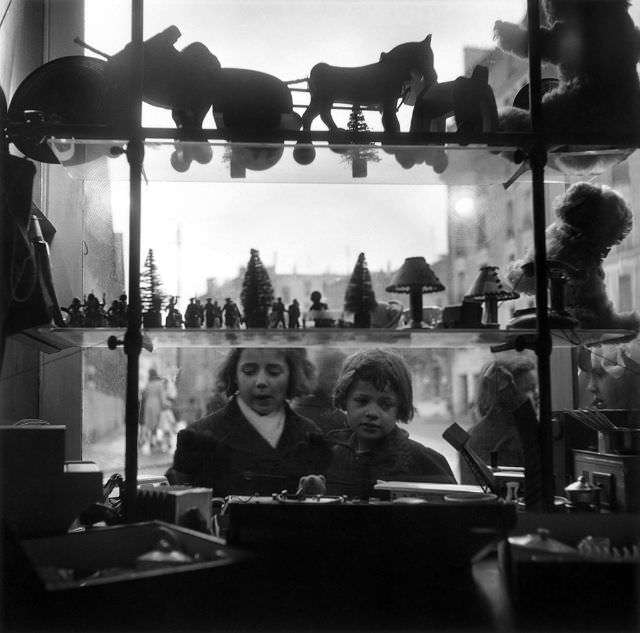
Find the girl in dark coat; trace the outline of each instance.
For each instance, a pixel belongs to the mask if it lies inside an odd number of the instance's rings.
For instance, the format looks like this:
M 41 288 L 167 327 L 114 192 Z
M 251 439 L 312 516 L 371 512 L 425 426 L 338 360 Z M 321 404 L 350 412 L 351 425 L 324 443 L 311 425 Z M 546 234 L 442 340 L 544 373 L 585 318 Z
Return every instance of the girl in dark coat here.
M 445 483 L 457 483 L 449 465 L 441 454 L 411 439 L 406 431 L 398 426 L 398 422 L 407 423 L 414 415 L 413 396 L 410 372 L 405 360 L 391 351 L 374 349 L 357 352 L 345 360 L 334 391 L 335 405 L 346 411 L 348 429 L 330 432 L 328 436 L 335 444 L 332 450 L 332 461 L 327 474 L 327 489 L 332 494 L 347 494 L 366 498 L 371 495 L 376 480 Z
M 320 430 L 313 422 L 293 412 L 286 400 L 307 392 L 312 370 L 304 350 L 296 350 L 239 348 L 232 351 L 221 368 L 218 377 L 231 399 L 225 407 L 195 422 L 178 434 L 173 466 L 167 473 L 169 481 L 176 484 L 185 483 L 212 488 L 215 496 L 265 494 L 284 491 L 296 492 L 301 475 L 324 472 L 329 458 L 329 450 Z

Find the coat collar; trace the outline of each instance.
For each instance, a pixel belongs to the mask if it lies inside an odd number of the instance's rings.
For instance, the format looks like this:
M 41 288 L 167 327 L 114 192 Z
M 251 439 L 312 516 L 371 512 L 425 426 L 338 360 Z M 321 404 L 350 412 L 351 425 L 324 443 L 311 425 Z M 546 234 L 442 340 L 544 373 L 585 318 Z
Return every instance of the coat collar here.
M 350 429 L 339 429 L 334 431 L 329 432 L 327 436 L 333 443 L 347 447 L 356 453 L 357 449 L 357 435 Z M 409 437 L 409 433 L 404 429 L 400 427 L 396 424 L 392 431 L 380 441 L 379 448 L 391 448 L 404 441 Z
M 285 402 L 285 420 L 282 434 L 276 447 L 272 447 L 245 418 L 240 409 L 234 396 L 225 407 L 222 429 L 223 441 L 239 450 L 259 451 L 270 454 L 274 452 L 286 452 L 294 448 L 302 442 L 306 442 L 308 438 L 308 433 L 306 429 L 300 429 L 296 423 L 299 418 Z

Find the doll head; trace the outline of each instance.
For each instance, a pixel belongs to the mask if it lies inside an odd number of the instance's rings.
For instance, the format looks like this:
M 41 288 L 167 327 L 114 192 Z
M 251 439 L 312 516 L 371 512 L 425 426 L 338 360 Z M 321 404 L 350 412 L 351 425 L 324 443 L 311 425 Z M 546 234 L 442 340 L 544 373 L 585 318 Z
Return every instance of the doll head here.
M 628 343 L 610 344 L 605 344 L 590 348 L 583 348 L 578 351 L 579 385 L 582 399 L 581 406 L 588 406 L 605 409 L 621 409 L 636 410 L 640 409 L 640 343 L 635 340 Z
M 334 391 L 334 405 L 341 409 L 347 410 L 347 401 L 354 388 L 365 382 L 381 392 L 393 393 L 397 404 L 397 421 L 404 422 L 409 422 L 414 414 L 412 383 L 409 368 L 402 357 L 388 350 L 372 349 L 357 352 L 347 358 L 343 364 Z

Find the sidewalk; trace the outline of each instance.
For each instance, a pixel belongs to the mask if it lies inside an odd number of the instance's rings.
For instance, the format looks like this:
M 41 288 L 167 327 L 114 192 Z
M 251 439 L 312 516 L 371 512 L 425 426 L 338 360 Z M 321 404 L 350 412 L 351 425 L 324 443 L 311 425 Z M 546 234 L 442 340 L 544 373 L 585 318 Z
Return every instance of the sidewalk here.
M 95 462 L 102 473 L 105 480 L 113 474 L 118 473 L 124 476 L 125 456 L 125 434 L 123 428 L 97 441 L 83 447 L 83 459 Z M 149 455 L 145 455 L 138 451 L 138 475 L 163 475 L 172 463 L 173 449 L 165 453 L 153 452 Z

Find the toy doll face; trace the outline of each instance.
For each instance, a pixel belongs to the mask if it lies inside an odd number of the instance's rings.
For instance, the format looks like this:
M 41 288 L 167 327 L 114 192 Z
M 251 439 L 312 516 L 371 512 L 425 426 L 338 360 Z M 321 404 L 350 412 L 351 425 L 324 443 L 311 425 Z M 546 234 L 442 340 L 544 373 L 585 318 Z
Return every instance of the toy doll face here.
M 349 427 L 353 430 L 357 437 L 360 448 L 368 448 L 374 445 L 392 431 L 396 424 L 398 413 L 398 398 L 396 393 L 387 386 L 382 392 L 369 382 L 357 380 L 351 388 L 346 399 L 346 409 Z
M 638 378 L 624 367 L 622 361 L 617 358 L 615 351 L 598 349 L 592 353 L 588 363 L 582 369 L 579 379 L 582 386 L 589 392 L 591 400 L 588 405 L 593 407 L 607 409 L 633 409 L 637 399 L 638 389 Z
M 289 383 L 290 371 L 285 358 L 279 351 L 266 349 L 244 349 L 240 356 L 236 371 L 236 379 L 238 387 L 239 397 L 259 415 L 267 415 L 279 410 L 283 407 Z

